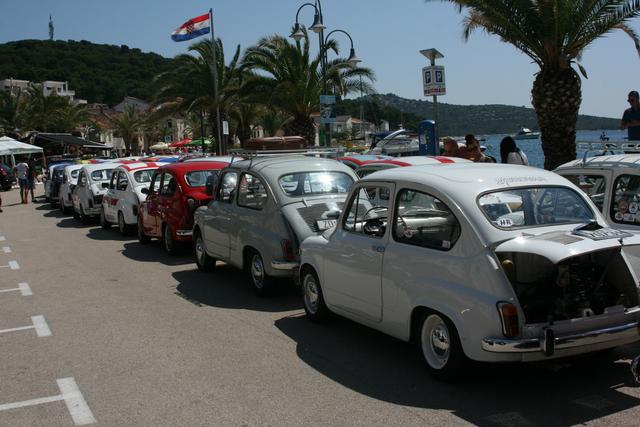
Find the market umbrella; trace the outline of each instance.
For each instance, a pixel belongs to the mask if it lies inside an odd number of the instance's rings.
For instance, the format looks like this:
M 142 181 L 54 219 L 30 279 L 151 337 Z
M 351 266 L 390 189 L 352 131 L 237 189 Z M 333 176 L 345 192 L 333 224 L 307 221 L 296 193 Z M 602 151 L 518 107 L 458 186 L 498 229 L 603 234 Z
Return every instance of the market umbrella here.
M 192 146 L 202 146 L 202 139 L 196 139 L 192 140 L 187 144 L 185 145 Z M 204 142 L 205 145 L 209 145 L 213 142 L 209 139 L 205 139 Z
M 167 143 L 161 142 L 157 143 L 156 144 L 149 147 L 152 150 L 164 150 L 171 149 L 174 147 L 170 147 Z
M 176 148 L 181 147 L 188 144 L 192 141 L 190 138 L 186 138 L 180 141 L 173 142 L 168 146 Z

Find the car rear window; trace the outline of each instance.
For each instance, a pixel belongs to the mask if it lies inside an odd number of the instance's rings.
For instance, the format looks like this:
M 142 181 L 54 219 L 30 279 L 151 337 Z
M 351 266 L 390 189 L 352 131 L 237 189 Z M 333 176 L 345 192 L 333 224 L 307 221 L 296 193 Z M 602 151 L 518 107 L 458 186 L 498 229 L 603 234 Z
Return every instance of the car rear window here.
M 104 169 L 100 170 L 96 170 L 92 172 L 91 173 L 91 179 L 94 181 L 102 181 L 109 180 L 111 176 L 113 169 Z
M 75 169 L 70 172 L 71 177 L 75 179 L 78 175 L 80 170 L 79 169 Z
M 192 187 L 201 187 L 205 186 L 208 177 L 211 176 L 216 175 L 220 172 L 217 170 L 201 170 L 197 171 L 193 171 L 189 172 L 185 175 L 185 179 L 188 185 Z
M 154 170 L 152 169 L 146 169 L 148 170 L 143 170 L 134 172 L 133 176 L 136 183 L 141 184 L 147 184 L 151 182 L 151 180 Z
M 279 180 L 279 185 L 286 195 L 290 197 L 298 197 L 322 194 L 345 194 L 349 191 L 354 182 L 351 176 L 342 172 L 328 172 L 322 171 L 320 172 L 303 172 L 284 175 Z

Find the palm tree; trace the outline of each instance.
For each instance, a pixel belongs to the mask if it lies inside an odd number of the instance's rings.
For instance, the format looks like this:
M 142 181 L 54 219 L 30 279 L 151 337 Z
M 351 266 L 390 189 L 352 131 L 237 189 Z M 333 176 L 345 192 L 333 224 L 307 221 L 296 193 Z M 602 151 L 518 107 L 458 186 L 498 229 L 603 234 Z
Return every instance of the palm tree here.
M 11 136 L 17 136 L 24 123 L 24 115 L 25 97 L 21 91 L 15 94 L 7 91 L 0 91 L 0 132 L 8 134 Z
M 250 99 L 258 101 L 265 105 L 271 105 L 287 113 L 292 119 L 287 126 L 289 133 L 306 137 L 309 142 L 315 141 L 315 128 L 311 115 L 319 110 L 319 98 L 323 91 L 323 85 L 321 71 L 321 61 L 324 51 L 318 52 L 317 56 L 311 57 L 309 38 L 305 28 L 303 38 L 293 44 L 283 36 L 275 35 L 261 39 L 257 45 L 247 49 L 242 61 L 245 68 L 259 72 L 246 82 L 242 91 L 253 95 Z M 352 68 L 344 57 L 328 62 L 326 75 L 328 87 L 333 88 L 335 95 L 343 96 L 360 88 L 360 76 L 371 81 L 375 80 L 373 72 L 366 68 Z M 329 40 L 325 48 L 338 54 L 338 44 L 333 40 Z M 373 90 L 366 82 L 363 87 L 367 93 Z
M 632 38 L 640 52 L 640 40 L 635 32 L 624 23 L 640 14 L 640 1 L 636 0 L 440 0 L 457 4 L 461 11 L 466 8 L 468 13 L 464 21 L 464 36 L 466 40 L 474 30 L 481 29 L 500 38 L 528 56 L 539 66 L 540 70 L 536 75 L 532 90 L 532 102 L 536 112 L 541 132 L 542 146 L 545 156 L 545 169 L 551 169 L 576 158 L 576 123 L 581 100 L 581 80 L 574 67 L 585 48 L 598 38 L 616 29 L 622 30 Z M 582 66 L 576 65 L 585 78 L 586 73 Z
M 202 41 L 190 46 L 189 50 L 197 55 L 184 54 L 177 56 L 175 60 L 176 66 L 170 71 L 158 75 L 154 81 L 158 89 L 155 101 L 164 105 L 157 113 L 168 115 L 178 112 L 199 114 L 201 110 L 206 111 L 210 122 L 210 129 L 217 135 L 216 119 L 216 106 L 219 107 L 222 120 L 228 119 L 233 111 L 240 103 L 238 96 L 242 71 L 239 67 L 240 46 L 238 45 L 229 65 L 225 65 L 225 60 L 222 40 L 216 39 L 216 62 L 218 82 L 218 100 L 214 96 L 214 83 L 212 65 L 212 41 Z
M 127 105 L 125 108 L 123 113 L 111 117 L 111 121 L 116 135 L 122 138 L 125 145 L 126 152 L 133 154 L 138 151 L 138 145 L 133 145 L 138 139 L 141 133 L 143 124 L 143 117 L 138 113 L 133 105 Z

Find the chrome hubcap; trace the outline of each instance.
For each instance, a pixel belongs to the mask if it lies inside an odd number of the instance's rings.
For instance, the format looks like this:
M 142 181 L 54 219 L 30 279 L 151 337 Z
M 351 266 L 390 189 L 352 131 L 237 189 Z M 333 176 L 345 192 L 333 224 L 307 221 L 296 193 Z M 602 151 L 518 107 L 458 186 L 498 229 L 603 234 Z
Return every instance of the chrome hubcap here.
M 316 314 L 318 307 L 319 293 L 317 284 L 314 277 L 310 274 L 305 276 L 304 283 L 304 296 L 305 304 L 310 312 Z
M 264 275 L 264 269 L 261 257 L 258 255 L 254 255 L 252 259 L 251 266 L 251 273 L 254 284 L 257 288 L 261 289 L 263 285 Z
M 120 213 L 118 218 L 119 226 L 121 232 L 124 231 L 125 227 L 123 215 L 121 214 Z
M 444 320 L 439 315 L 429 315 L 424 323 L 421 336 L 423 353 L 428 364 L 434 369 L 441 369 L 446 365 L 450 356 L 450 332 Z

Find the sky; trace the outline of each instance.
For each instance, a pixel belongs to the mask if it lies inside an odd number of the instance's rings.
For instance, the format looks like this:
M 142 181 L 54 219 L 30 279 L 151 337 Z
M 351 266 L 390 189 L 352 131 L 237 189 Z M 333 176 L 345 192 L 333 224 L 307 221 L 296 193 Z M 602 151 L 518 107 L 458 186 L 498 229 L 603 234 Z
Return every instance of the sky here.
M 412 0 L 322 0 L 324 19 L 327 30 L 342 29 L 351 35 L 362 66 L 370 67 L 376 74 L 375 89 L 380 93 L 393 93 L 409 99 L 423 99 L 421 70 L 428 62 L 418 51 L 428 48 L 437 48 L 444 56 L 437 64 L 445 66 L 447 95 L 438 98 L 440 102 L 468 105 L 501 104 L 531 107 L 531 87 L 537 68 L 528 57 L 495 37 L 476 31 L 466 43 L 461 35 L 463 17 L 452 4 L 438 1 Z M 274 34 L 288 35 L 295 20 L 296 12 L 305 0 L 233 0 L 219 1 L 183 0 L 176 1 L 158 0 L 0 0 L 0 43 L 24 39 L 47 39 L 49 13 L 53 16 L 56 40 L 86 40 L 96 43 L 126 45 L 170 57 L 187 51 L 190 42 L 175 43 L 170 38 L 170 33 L 188 19 L 213 10 L 216 37 L 222 38 L 228 58 L 239 43 L 243 49 L 256 43 L 261 37 Z M 595 42 L 584 53 L 580 63 L 587 69 L 589 79 L 583 79 L 581 113 L 619 118 L 627 106 L 626 97 L 629 90 L 640 90 L 640 59 L 630 38 L 621 32 L 616 31 Z M 300 23 L 310 26 L 313 20 L 313 8 L 305 6 L 300 13 Z M 349 41 L 345 35 L 336 34 L 343 56 L 348 56 Z M 640 18 L 629 24 L 640 33 Z

